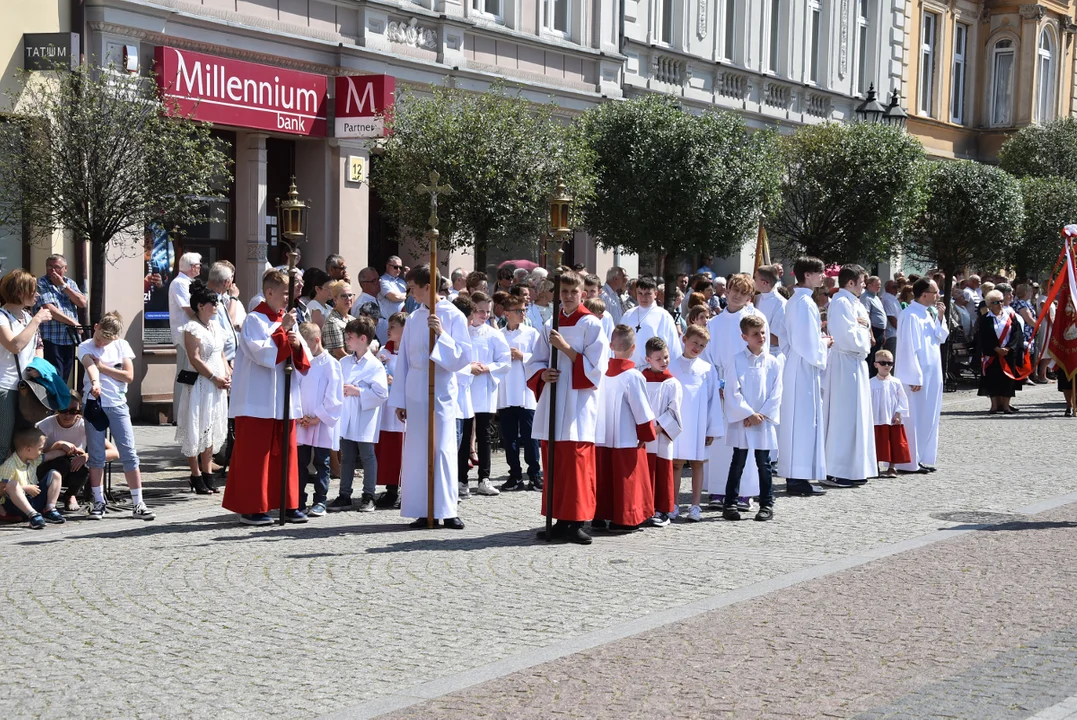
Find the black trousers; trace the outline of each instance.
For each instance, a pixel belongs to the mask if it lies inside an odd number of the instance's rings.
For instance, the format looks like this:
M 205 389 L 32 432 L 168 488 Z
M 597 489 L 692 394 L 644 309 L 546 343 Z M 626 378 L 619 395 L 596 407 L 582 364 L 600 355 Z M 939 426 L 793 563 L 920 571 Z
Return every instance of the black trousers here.
M 470 448 L 470 440 L 472 431 L 477 432 L 478 465 L 479 479 L 489 479 L 491 470 L 491 457 L 490 428 L 495 414 L 489 413 L 476 413 L 474 417 L 462 420 L 462 437 L 458 450 L 458 482 L 467 482 L 469 470 Z
M 735 507 L 739 495 L 741 479 L 749 451 L 747 448 L 734 448 L 725 493 L 725 507 Z M 770 450 L 754 450 L 755 461 L 758 469 L 760 489 L 758 498 L 760 506 L 772 506 L 774 501 L 772 483 L 772 475 L 770 465 Z

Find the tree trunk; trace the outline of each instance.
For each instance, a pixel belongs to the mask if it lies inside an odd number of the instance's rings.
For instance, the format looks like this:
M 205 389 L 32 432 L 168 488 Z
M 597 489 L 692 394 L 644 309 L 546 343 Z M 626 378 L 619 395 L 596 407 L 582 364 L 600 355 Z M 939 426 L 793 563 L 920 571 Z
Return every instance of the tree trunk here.
M 485 237 L 476 237 L 474 247 L 474 270 L 480 272 L 486 272 L 487 260 L 487 253 L 488 245 Z M 495 287 L 496 278 L 490 277 L 488 281 L 491 288 Z
M 99 239 L 89 238 L 91 274 L 91 281 L 88 322 L 91 327 L 99 321 L 104 312 L 105 275 L 107 242 Z
M 676 274 L 672 260 L 672 256 L 668 253 L 658 255 L 659 271 L 663 278 L 664 288 L 664 300 L 663 304 L 666 310 L 672 314 L 675 308 Z

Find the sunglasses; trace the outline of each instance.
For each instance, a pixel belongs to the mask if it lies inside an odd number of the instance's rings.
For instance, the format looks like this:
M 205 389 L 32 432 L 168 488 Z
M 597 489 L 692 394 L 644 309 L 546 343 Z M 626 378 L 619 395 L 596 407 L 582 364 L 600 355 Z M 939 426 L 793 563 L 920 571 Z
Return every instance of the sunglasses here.
M 65 409 L 57 412 L 58 415 L 71 416 L 80 414 L 78 409 Z
M 403 266 L 401 265 L 390 265 L 389 268 L 392 269 L 402 269 Z
M 890 361 L 876 361 L 877 366 L 878 365 L 885 366 L 892 366 L 894 362 Z
M 988 304 L 992 306 L 996 305 L 1000 305 L 1004 304 L 1000 301 L 993 301 Z
M 354 298 L 356 294 L 352 293 L 341 293 L 339 297 L 348 298 Z

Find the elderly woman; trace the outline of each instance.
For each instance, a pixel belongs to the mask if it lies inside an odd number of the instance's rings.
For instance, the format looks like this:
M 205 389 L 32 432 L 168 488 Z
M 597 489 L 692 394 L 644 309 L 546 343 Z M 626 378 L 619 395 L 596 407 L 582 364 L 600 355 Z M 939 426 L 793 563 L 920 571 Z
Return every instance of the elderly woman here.
M 347 353 L 344 342 L 344 328 L 351 319 L 350 314 L 355 296 L 350 285 L 346 282 L 337 280 L 329 283 L 329 291 L 332 302 L 332 308 L 327 317 L 322 330 L 322 341 L 324 349 L 338 360 L 344 357 Z
M 4 304 L 0 308 L 0 458 L 6 459 L 11 453 L 11 442 L 18 418 L 18 386 L 21 379 L 20 375 L 36 355 L 41 355 L 38 331 L 41 323 L 49 321 L 53 314 L 44 306 L 32 317 L 28 309 L 34 307 L 37 296 L 37 279 L 25 270 L 16 268 L 0 280 L 0 300 Z
M 1010 405 L 1016 390 L 1016 369 L 1024 350 L 1024 337 L 1015 314 L 1006 307 L 1003 293 L 998 290 L 993 290 L 986 295 L 984 300 L 987 312 L 978 325 L 976 339 L 977 348 L 983 358 L 983 372 L 980 379 L 978 395 L 991 398 L 990 414 L 1005 413 L 1009 415 L 1018 411 Z

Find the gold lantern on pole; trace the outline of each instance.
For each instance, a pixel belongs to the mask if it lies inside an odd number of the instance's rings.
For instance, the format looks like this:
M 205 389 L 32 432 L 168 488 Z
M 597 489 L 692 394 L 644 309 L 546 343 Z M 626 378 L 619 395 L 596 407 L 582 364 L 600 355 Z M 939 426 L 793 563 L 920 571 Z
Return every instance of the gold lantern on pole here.
M 305 240 L 306 236 L 308 211 L 312 205 L 310 200 L 300 200 L 297 190 L 294 176 L 293 175 L 286 199 L 277 198 L 277 209 L 278 223 L 281 235 L 293 248 L 299 242 Z

